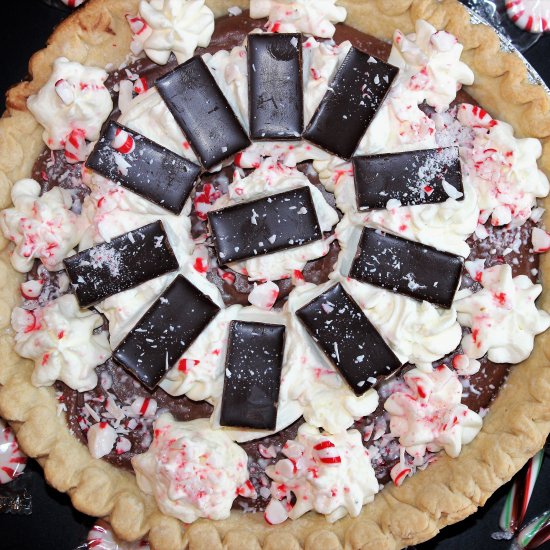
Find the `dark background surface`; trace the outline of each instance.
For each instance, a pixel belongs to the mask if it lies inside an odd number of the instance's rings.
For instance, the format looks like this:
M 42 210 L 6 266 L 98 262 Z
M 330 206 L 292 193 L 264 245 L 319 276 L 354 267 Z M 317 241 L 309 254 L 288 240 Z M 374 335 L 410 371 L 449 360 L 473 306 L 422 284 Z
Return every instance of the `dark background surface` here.
M 17 487 L 26 488 L 32 496 L 32 514 L 28 516 L 17 516 L 0 514 L 0 550 L 73 550 L 84 542 L 86 535 L 94 520 L 74 510 L 67 495 L 59 493 L 45 484 L 40 467 L 34 462 L 30 462 L 24 475 L 16 481 Z M 46 41 L 55 26 L 67 13 L 47 6 L 40 0 L 4 0 L 2 4 L 3 10 L 3 31 L 0 35 L 0 49 L 3 69 L 0 73 L 0 110 L 4 110 L 4 93 L 10 86 L 24 79 L 27 75 L 28 60 L 34 52 L 45 46 Z M 448 527 L 436 539 L 415 548 L 419 550 L 508 550 L 511 546 L 511 541 L 499 541 L 491 538 L 492 533 L 499 531 L 498 520 L 509 486 L 505 486 L 498 491 L 479 512 L 455 526 Z M 550 457 L 546 457 L 529 507 L 527 520 L 550 508 Z M 549 85 L 550 83 L 550 35 L 546 35 L 528 50 L 523 53 Z M 548 542 L 544 548 L 550 549 Z

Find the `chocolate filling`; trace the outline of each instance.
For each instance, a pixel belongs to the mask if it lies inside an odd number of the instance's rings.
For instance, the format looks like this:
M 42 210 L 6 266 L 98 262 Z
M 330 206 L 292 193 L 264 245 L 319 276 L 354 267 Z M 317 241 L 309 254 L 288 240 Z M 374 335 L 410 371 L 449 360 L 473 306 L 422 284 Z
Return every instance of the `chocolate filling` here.
M 58 381 L 59 401 L 65 405 L 69 427 L 76 437 L 86 444 L 86 426 L 80 414 L 85 404 L 103 412 L 107 399 L 107 391 L 115 396 L 119 405 L 132 403 L 137 397 L 150 397 L 157 401 L 159 410 L 171 412 L 178 421 L 211 416 L 212 406 L 205 402 L 194 402 L 184 396 L 174 398 L 158 388 L 150 392 L 110 360 L 96 369 L 102 382 L 91 392 L 77 393 Z M 487 226 L 489 237 L 480 241 L 470 238 L 471 254 L 469 259 L 484 258 L 486 267 L 505 262 L 511 265 L 514 276 L 522 274 L 535 281 L 537 277 L 538 257 L 529 253 L 530 236 L 534 223 L 530 221 L 518 228 Z M 73 190 L 77 202 L 74 207 L 76 211 L 89 190 L 81 181 L 81 164 L 71 165 L 65 161 L 63 151 L 52 151 L 45 149 L 35 163 L 33 175 L 45 191 L 57 185 Z M 483 357 L 480 371 L 466 380 L 463 402 L 472 409 L 479 412 L 488 407 L 507 378 L 510 364 L 493 364 Z M 196 50 L 198 54 L 232 48 L 241 44 L 250 31 L 265 24 L 263 20 L 253 20 L 245 13 L 235 17 L 223 17 L 217 20 L 214 34 L 208 48 Z M 261 458 L 259 443 L 267 448 L 273 445 L 279 450 L 287 439 L 294 439 L 302 418 L 291 426 L 275 435 L 241 445 L 248 454 L 251 480 L 257 489 L 269 485 L 264 466 L 277 460 L 273 458 Z M 118 453 L 114 449 L 105 459 L 116 466 L 131 469 L 130 459 L 135 455 L 146 451 L 152 441 L 152 419 L 141 418 L 134 420 L 125 437 L 132 443 L 131 451 Z M 225 305 L 248 304 L 247 297 L 252 288 L 246 277 L 235 273 L 235 281 L 230 283 L 222 278 L 215 266 L 206 276 L 220 289 Z M 384 60 L 388 58 L 391 46 L 345 25 L 338 25 L 334 39 L 338 43 L 348 39 L 356 47 Z M 318 284 L 326 281 L 339 252 L 339 246 L 334 242 L 327 256 L 308 263 L 303 271 L 304 280 Z M 380 455 L 373 464 L 378 478 L 382 484 L 389 480 L 389 470 L 399 459 L 399 446 L 393 438 L 386 444 L 379 444 Z M 174 57 L 162 68 L 144 57 L 127 68 L 146 79 L 149 88 L 156 79 L 177 66 Z M 205 174 L 192 196 L 196 197 L 205 191 L 205 186 L 211 185 L 214 190 L 227 188 L 234 168 L 229 167 L 216 174 Z M 384 426 L 383 405 L 388 393 L 387 387 L 381 386 L 380 408 L 373 414 L 356 422 L 354 427 L 364 431 L 366 426 Z M 334 197 L 324 189 L 310 163 L 302 163 L 298 167 L 323 193 L 330 204 L 334 206 Z M 256 500 L 237 498 L 233 507 L 249 510 L 263 510 L 268 501 L 260 495 Z M 291 279 L 277 282 L 280 292 L 276 308 L 282 305 L 292 288 Z M 59 292 L 59 275 L 51 274 L 45 289 L 50 297 L 56 297 Z M 191 216 L 194 236 L 205 233 L 206 225 L 193 211 Z M 111 73 L 106 83 L 111 91 L 120 80 L 128 77 L 123 70 Z M 461 284 L 461 288 L 480 286 L 464 271 Z M 518 235 L 521 240 L 520 252 L 513 250 L 504 257 L 504 252 L 516 239 Z M 459 91 L 456 102 L 476 103 L 466 92 Z M 440 362 L 449 366 L 455 351 Z M 364 443 L 368 446 L 373 444 L 373 435 Z M 119 112 L 115 110 L 111 118 L 116 118 Z M 45 270 L 40 269 L 42 277 Z

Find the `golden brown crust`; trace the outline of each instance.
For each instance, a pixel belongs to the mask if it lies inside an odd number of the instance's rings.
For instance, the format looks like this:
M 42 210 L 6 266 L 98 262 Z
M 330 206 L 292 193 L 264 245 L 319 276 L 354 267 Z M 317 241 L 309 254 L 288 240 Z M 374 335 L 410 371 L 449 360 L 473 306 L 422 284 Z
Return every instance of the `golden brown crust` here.
M 152 499 L 139 491 L 133 476 L 89 455 L 88 450 L 71 435 L 62 416 L 57 416 L 57 403 L 52 389 L 36 388 L 29 383 L 33 364 L 15 355 L 9 324 L 11 310 L 18 299 L 19 276 L 10 267 L 7 242 L 0 234 L 0 350 L 3 360 L 0 364 L 0 413 L 14 426 L 23 450 L 40 461 L 50 484 L 70 494 L 75 507 L 93 516 L 108 516 L 117 534 L 129 540 L 147 535 L 156 550 L 248 549 L 281 550 L 316 549 L 393 550 L 432 538 L 443 526 L 459 521 L 475 511 L 542 446 L 550 430 L 550 334 L 538 337 L 531 358 L 515 368 L 485 419 L 481 433 L 455 460 L 445 456 L 398 487 L 388 487 L 354 519 L 348 517 L 332 525 L 313 513 L 278 527 L 269 527 L 260 516 L 233 512 L 229 520 L 218 522 L 200 521 L 186 529 L 177 520 L 161 515 Z M 468 90 L 491 114 L 512 124 L 519 135 L 537 137 L 543 141 L 542 169 L 550 176 L 550 100 L 542 88 L 528 83 L 525 65 L 513 54 L 501 52 L 497 35 L 486 25 L 471 25 L 467 11 L 454 0 L 370 0 L 340 0 L 348 9 L 348 23 L 369 34 L 388 40 L 396 28 L 411 33 L 416 19 L 422 18 L 455 34 L 464 46 L 463 58 L 476 73 L 476 84 Z M 33 163 L 42 148 L 41 129 L 26 108 L 26 98 L 37 91 L 49 77 L 53 60 L 62 55 L 85 64 L 117 65 L 125 59 L 131 37 L 123 15 L 136 12 L 138 0 L 91 0 L 86 6 L 68 19 L 54 32 L 46 48 L 33 56 L 30 63 L 31 80 L 10 90 L 7 100 L 8 110 L 0 121 L 0 209 L 10 205 L 9 192 L 14 181 L 30 175 Z M 550 311 L 550 257 L 541 258 L 546 284 L 539 306 Z M 208 0 L 217 17 L 230 6 L 247 4 L 233 0 Z

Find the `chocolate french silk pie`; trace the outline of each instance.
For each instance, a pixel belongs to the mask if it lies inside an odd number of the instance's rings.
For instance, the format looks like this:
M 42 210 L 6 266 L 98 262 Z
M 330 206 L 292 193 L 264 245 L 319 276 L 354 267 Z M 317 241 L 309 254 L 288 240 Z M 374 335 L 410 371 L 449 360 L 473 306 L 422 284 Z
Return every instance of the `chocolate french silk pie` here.
M 10 89 L 0 131 L 1 324 L 0 413 L 14 427 L 23 451 L 39 460 L 52 487 L 69 493 L 78 510 L 110 521 L 117 535 L 128 541 L 146 538 L 153 549 L 396 549 L 427 540 L 445 526 L 471 514 L 542 446 L 550 429 L 549 295 L 547 289 L 550 236 L 544 229 L 550 170 L 550 101 L 545 89 L 529 80 L 526 65 L 516 53 L 502 50 L 498 36 L 454 1 L 253 0 L 249 3 L 217 0 L 91 0 L 56 29 L 47 47 L 30 60 L 30 80 Z

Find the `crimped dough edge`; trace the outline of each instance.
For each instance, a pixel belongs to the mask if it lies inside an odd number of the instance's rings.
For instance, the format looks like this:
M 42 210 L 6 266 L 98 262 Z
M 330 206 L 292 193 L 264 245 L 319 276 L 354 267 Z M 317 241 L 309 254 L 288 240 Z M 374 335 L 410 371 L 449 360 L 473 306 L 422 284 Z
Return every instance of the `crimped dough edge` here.
M 134 476 L 90 455 L 87 449 L 70 433 L 63 415 L 57 415 L 57 402 L 53 388 L 36 388 L 30 383 L 33 362 L 20 358 L 13 349 L 13 332 L 10 327 L 11 310 L 19 301 L 18 286 L 23 278 L 10 267 L 8 241 L 0 234 L 0 379 L 0 413 L 15 428 L 22 450 L 39 461 L 51 486 L 70 495 L 74 506 L 88 515 L 108 518 L 118 536 L 129 541 L 147 535 L 154 550 L 257 550 L 342 550 L 395 550 L 431 539 L 445 526 L 460 521 L 481 507 L 497 488 L 504 484 L 543 446 L 550 429 L 550 331 L 538 337 L 531 358 L 513 368 L 510 377 L 490 409 L 480 433 L 455 460 L 443 455 L 425 471 L 419 472 L 399 487 L 388 486 L 354 519 L 347 517 L 331 525 L 319 514 L 309 513 L 297 520 L 277 526 L 267 526 L 261 514 L 245 514 L 233 511 L 229 519 L 218 522 L 202 520 L 188 526 L 159 512 L 153 498 L 139 491 Z M 348 10 L 347 24 L 376 37 L 389 40 L 395 28 L 412 33 L 416 19 L 426 19 L 436 27 L 453 33 L 464 46 L 463 60 L 475 71 L 476 83 L 467 90 L 493 117 L 512 123 L 518 136 L 538 137 L 544 144 L 540 167 L 550 176 L 550 99 L 542 87 L 528 82 L 526 66 L 517 55 L 501 51 L 499 38 L 489 26 L 471 23 L 469 13 L 456 0 L 339 0 Z M 34 162 L 43 147 L 42 128 L 26 108 L 26 99 L 48 81 L 53 61 L 60 56 L 91 65 L 122 64 L 129 50 L 131 34 L 124 15 L 137 13 L 138 0 L 91 0 L 57 27 L 46 47 L 31 57 L 29 68 L 31 79 L 11 89 L 7 95 L 7 110 L 0 121 L 0 209 L 11 206 L 10 189 L 16 180 L 30 176 Z M 550 255 L 541 256 L 541 271 L 545 286 L 538 306 L 550 311 Z M 206 0 L 217 16 L 224 15 L 230 6 L 247 7 L 248 2 L 233 0 Z M 546 212 L 546 223 L 550 226 L 550 214 Z M 549 209 L 549 197 L 542 204 Z

